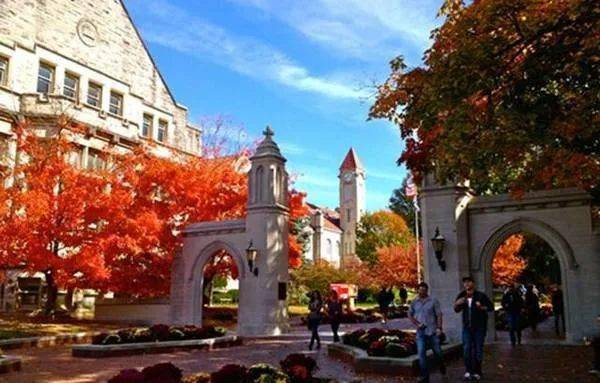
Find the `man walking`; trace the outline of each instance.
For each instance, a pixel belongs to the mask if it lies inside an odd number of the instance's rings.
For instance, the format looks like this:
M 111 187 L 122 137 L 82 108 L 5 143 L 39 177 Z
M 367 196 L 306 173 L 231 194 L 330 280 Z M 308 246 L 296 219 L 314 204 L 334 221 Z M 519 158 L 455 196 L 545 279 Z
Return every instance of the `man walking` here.
M 409 317 L 413 324 L 417 327 L 416 340 L 419 359 L 420 375 L 419 382 L 429 382 L 429 373 L 426 353 L 428 348 L 431 348 L 440 365 L 440 371 L 442 375 L 446 375 L 446 370 L 441 349 L 441 345 L 440 337 L 442 333 L 442 313 L 440 309 L 440 304 L 438 300 L 428 295 L 428 285 L 423 282 L 418 285 L 418 297 L 411 303 L 409 311 Z
M 401 288 L 399 290 L 399 296 L 401 304 L 401 305 L 405 305 L 407 303 L 408 293 L 407 289 L 405 284 L 402 284 Z
M 565 324 L 564 311 L 563 294 L 558 285 L 553 285 L 552 288 L 551 299 L 553 311 L 555 326 L 555 331 L 557 336 L 560 336 L 561 333 L 565 335 Z M 559 323 L 561 324 L 559 327 Z
M 466 371 L 464 375 L 465 380 L 470 381 L 480 381 L 482 373 L 483 349 L 487 328 L 488 311 L 493 311 L 493 305 L 489 298 L 482 292 L 476 290 L 474 280 L 470 277 L 464 277 L 463 282 L 464 290 L 458 294 L 454 304 L 454 308 L 455 312 L 462 312 L 463 330 L 462 336 L 463 346 L 463 354 Z
M 524 309 L 524 302 L 519 291 L 519 285 L 515 282 L 513 287 L 510 287 L 503 296 L 501 305 L 505 310 L 508 320 L 511 345 L 515 346 L 516 343 L 521 344 L 521 337 L 522 333 L 521 326 L 521 314 Z

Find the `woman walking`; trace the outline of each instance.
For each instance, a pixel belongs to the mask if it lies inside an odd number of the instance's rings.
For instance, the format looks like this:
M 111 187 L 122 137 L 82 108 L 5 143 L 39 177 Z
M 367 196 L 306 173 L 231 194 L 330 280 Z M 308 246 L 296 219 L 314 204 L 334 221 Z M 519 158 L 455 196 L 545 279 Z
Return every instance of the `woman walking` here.
M 321 311 L 323 305 L 321 295 L 319 291 L 316 290 L 311 293 L 310 300 L 308 307 L 309 311 L 308 322 L 308 327 L 311 332 L 311 337 L 309 346 L 309 350 L 312 350 L 315 339 L 317 343 L 317 350 L 321 347 L 319 334 L 318 329 L 321 319 Z
M 334 343 L 339 342 L 339 337 L 338 332 L 341 320 L 342 310 L 342 305 L 338 298 L 338 295 L 336 291 L 332 290 L 329 298 L 327 302 L 327 312 L 330 322 L 333 334 L 333 339 Z

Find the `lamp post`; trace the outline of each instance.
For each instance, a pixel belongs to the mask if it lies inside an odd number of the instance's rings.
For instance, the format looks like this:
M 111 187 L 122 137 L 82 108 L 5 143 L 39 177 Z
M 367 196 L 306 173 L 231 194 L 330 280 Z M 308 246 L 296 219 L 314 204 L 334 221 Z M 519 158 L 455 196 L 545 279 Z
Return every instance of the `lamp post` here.
M 433 247 L 436 258 L 440 267 L 442 271 L 446 271 L 446 263 L 443 257 L 443 253 L 445 241 L 445 237 L 439 233 L 439 227 L 436 227 L 435 234 L 433 238 L 431 238 L 432 247 Z
M 248 247 L 246 250 L 246 255 L 249 268 L 251 273 L 252 273 L 256 276 L 258 276 L 258 268 L 255 266 L 256 262 L 256 258 L 258 254 L 258 250 L 253 246 L 253 242 L 251 240 Z

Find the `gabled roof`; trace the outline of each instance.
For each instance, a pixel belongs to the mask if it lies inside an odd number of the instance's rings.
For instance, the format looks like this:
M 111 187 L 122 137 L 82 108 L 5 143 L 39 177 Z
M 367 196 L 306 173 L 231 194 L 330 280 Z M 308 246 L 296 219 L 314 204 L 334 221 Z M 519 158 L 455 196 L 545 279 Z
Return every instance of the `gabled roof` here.
M 323 215 L 324 220 L 323 221 L 324 228 L 331 231 L 342 232 L 341 228 L 340 223 L 339 213 L 326 207 L 320 207 L 311 203 L 307 202 L 307 206 L 310 214 L 312 217 L 317 211 L 321 211 Z
M 134 22 L 132 17 L 123 0 L 119 1 L 123 9 L 138 38 L 138 39 L 150 60 L 169 96 L 174 105 L 181 108 L 187 109 L 186 107 L 178 103 L 175 98 L 160 70 L 151 53 L 137 26 Z
M 351 147 L 348 152 L 340 167 L 340 171 L 347 170 L 356 170 L 360 169 L 360 170 L 364 169 L 357 155 L 352 147 Z

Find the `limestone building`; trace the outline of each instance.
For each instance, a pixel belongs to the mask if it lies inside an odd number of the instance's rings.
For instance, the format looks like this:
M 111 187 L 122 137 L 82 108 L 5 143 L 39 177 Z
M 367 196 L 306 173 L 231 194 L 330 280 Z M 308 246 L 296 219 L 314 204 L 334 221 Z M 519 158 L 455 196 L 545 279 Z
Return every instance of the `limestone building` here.
M 12 124 L 16 118 L 28 118 L 43 130 L 44 126 L 49 126 L 57 115 L 65 113 L 88 128 L 88 134 L 78 139 L 80 151 L 73 154 L 73 162 L 82 167 L 98 167 L 104 165 L 98 155 L 108 143 L 125 150 L 139 144 L 155 142 L 157 154 L 167 155 L 174 150 L 196 155 L 200 153 L 200 131 L 189 123 L 187 108 L 177 103 L 132 21 L 122 1 L 118 0 L 106 0 L 97 2 L 62 0 L 5 0 L 0 3 L 0 147 L 9 159 L 16 148 L 11 136 Z
M 366 172 L 355 151 L 351 148 L 344 159 L 339 170 L 339 206 L 335 211 L 325 207 L 321 207 L 308 203 L 311 217 L 309 232 L 309 242 L 305 256 L 313 261 L 324 260 L 338 267 L 343 267 L 345 262 L 355 259 L 356 247 L 356 226 L 365 212 L 366 192 L 365 184 Z
M 177 103 L 155 63 L 121 0 L 84 1 L 62 0 L 1 0 L 0 5 L 0 166 L 13 166 L 16 155 L 16 145 L 13 129 L 15 122 L 25 118 L 33 123 L 43 137 L 59 115 L 65 114 L 86 127 L 87 134 L 75 137 L 77 148 L 69 157 L 73 164 L 85 168 L 100 168 L 106 166 L 101 154 L 108 144 L 122 151 L 126 151 L 138 145 L 150 144 L 157 155 L 169 155 L 175 152 L 191 155 L 201 155 L 201 131 L 189 123 L 187 108 Z M 33 305 L 39 304 L 40 296 L 39 285 L 28 294 Z M 0 308 L 4 306 L 4 286 L 0 284 Z M 21 292 L 25 291 L 25 286 L 19 286 Z

